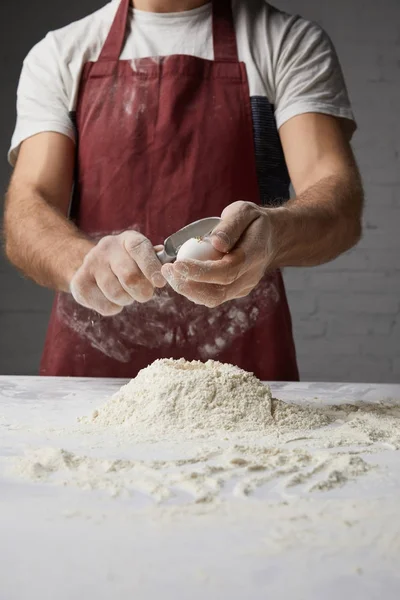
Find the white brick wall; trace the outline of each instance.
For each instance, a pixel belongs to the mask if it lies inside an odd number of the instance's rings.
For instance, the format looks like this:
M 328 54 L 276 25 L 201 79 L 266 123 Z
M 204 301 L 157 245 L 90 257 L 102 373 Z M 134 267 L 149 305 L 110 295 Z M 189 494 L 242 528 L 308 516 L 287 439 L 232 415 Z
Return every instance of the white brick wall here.
M 332 263 L 315 269 L 290 269 L 285 274 L 293 317 L 302 377 L 309 380 L 400 381 L 400 234 L 400 93 L 400 0 L 271 0 L 279 7 L 315 20 L 324 26 L 334 41 L 343 66 L 359 127 L 353 144 L 364 178 L 367 195 L 364 238 L 356 249 Z M 50 304 L 51 294 L 23 280 L 3 263 L 0 256 L 0 373 L 35 373 L 38 366 Z M 0 133 L 4 150 L 8 143 L 13 123 L 14 97 L 18 74 L 23 55 L 46 30 L 57 27 L 80 14 L 89 13 L 98 6 L 98 0 L 70 1 L 64 5 L 65 14 L 60 14 L 60 5 L 54 3 L 41 13 L 40 25 L 42 31 L 33 31 L 29 17 L 26 33 L 20 30 L 20 43 L 16 44 L 14 31 L 5 32 L 2 41 L 7 55 L 15 66 L 3 81 L 2 110 L 0 114 Z M 4 187 L 9 175 L 4 163 L 0 164 L 2 182 Z M 37 6 L 32 5 L 32 11 L 37 15 Z
M 315 0 L 281 0 L 275 4 L 291 12 L 297 12 L 320 23 L 330 34 L 335 44 L 345 73 L 359 128 L 354 140 L 354 147 L 364 180 L 367 198 L 363 239 L 357 248 L 330 264 L 314 269 L 291 269 L 286 271 L 285 276 L 294 323 L 301 372 L 304 379 L 322 380 L 375 381 L 400 381 L 400 86 L 400 0 L 337 0 L 330 2 Z

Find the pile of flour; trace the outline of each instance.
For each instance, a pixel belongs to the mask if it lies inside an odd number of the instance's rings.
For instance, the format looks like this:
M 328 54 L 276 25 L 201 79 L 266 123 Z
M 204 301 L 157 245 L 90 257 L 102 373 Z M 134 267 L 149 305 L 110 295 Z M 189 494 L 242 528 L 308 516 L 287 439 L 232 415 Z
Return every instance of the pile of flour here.
M 102 407 L 94 412 L 91 418 L 84 420 L 100 427 L 111 427 L 120 426 L 133 432 L 136 438 L 158 439 L 173 436 L 179 433 L 189 436 L 199 432 L 205 433 L 209 436 L 223 432 L 264 434 L 276 430 L 277 426 L 283 429 L 295 429 L 320 426 L 328 423 L 329 419 L 324 415 L 310 409 L 287 405 L 277 400 L 272 399 L 270 388 L 251 374 L 235 366 L 211 360 L 207 362 L 165 359 L 160 359 L 141 371 L 136 378 L 122 388 Z
M 400 407 L 395 403 L 313 406 L 297 405 L 272 398 L 271 389 L 253 375 L 234 366 L 210 360 L 206 362 L 162 359 L 147 367 L 90 416 L 79 418 L 80 425 L 72 431 L 60 430 L 59 435 L 73 434 L 80 447 L 79 453 L 59 447 L 28 449 L 22 457 L 10 457 L 11 472 L 27 479 L 94 490 L 105 490 L 113 496 L 141 494 L 155 502 L 174 501 L 189 503 L 216 503 L 225 498 L 258 496 L 271 486 L 285 494 L 306 494 L 334 489 L 376 470 L 371 454 L 400 449 Z M 57 431 L 46 432 L 47 440 L 53 437 L 57 445 Z

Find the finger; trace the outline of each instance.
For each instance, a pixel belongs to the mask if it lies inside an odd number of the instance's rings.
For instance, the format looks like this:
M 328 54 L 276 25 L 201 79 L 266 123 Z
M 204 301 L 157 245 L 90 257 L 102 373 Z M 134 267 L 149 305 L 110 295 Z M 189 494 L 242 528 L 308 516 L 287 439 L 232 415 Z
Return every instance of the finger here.
M 124 247 L 129 255 L 137 264 L 139 268 L 149 282 L 150 281 L 154 287 L 161 288 L 166 285 L 166 281 L 161 272 L 161 264 L 152 245 L 148 239 L 134 232 L 135 235 L 128 235 L 131 233 L 127 231 L 124 235 Z
M 118 280 L 120 285 L 130 297 L 130 301 L 135 300 L 139 302 L 146 302 L 152 298 L 154 294 L 154 287 L 145 277 L 134 260 L 125 251 L 123 255 L 122 252 L 117 258 L 111 259 L 110 264 L 113 274 Z
M 132 304 L 133 298 L 124 288 L 117 277 L 109 266 L 103 266 L 101 270 L 97 271 L 94 275 L 95 280 L 98 287 L 105 297 L 112 303 L 118 306 L 124 307 Z
M 210 284 L 199 283 L 187 280 L 180 277 L 174 273 L 173 269 L 167 267 L 172 267 L 172 265 L 165 265 L 165 274 L 168 282 L 174 291 L 190 300 L 196 304 L 202 305 L 211 308 L 219 305 L 224 301 L 226 286 Z
M 268 264 L 272 257 L 267 249 L 271 246 L 270 241 L 270 232 L 261 214 L 259 217 L 248 226 L 235 248 L 225 258 L 220 261 L 216 261 L 212 264 L 208 265 L 208 273 L 203 273 L 206 280 L 223 284 L 226 283 L 232 283 L 243 275 L 247 271 L 251 270 L 256 267 L 262 271 Z
M 253 203 L 238 201 L 228 206 L 223 212 L 221 216 L 222 220 L 212 233 L 210 239 L 214 247 L 219 251 L 225 253 L 230 251 L 234 248 L 241 237 L 252 222 L 259 218 L 260 214 L 259 207 Z
M 95 278 L 84 278 L 78 273 L 77 273 L 71 283 L 70 288 L 71 293 L 77 303 L 86 308 L 94 310 L 103 316 L 113 316 L 118 314 L 122 311 L 122 307 L 110 302 L 104 295 L 98 287 L 94 279 Z
M 239 248 L 217 261 L 208 261 L 186 260 L 177 262 L 171 265 L 176 277 L 180 277 L 189 280 L 198 282 L 224 285 L 228 285 L 234 281 L 240 276 L 242 265 L 244 261 L 244 255 L 241 249 Z M 165 274 L 165 265 L 162 269 L 162 273 Z
M 244 297 L 250 294 L 259 282 L 258 271 L 254 270 L 245 273 L 231 284 L 227 285 L 219 285 L 195 282 L 174 277 L 174 275 L 167 272 L 167 279 L 173 289 L 178 293 L 184 296 L 196 304 L 200 304 L 210 308 L 214 308 L 228 301 Z
M 261 217 L 252 222 L 241 239 L 238 246 L 242 253 L 241 273 L 251 269 L 257 265 L 261 270 L 266 269 L 271 260 L 272 256 L 269 250 L 271 247 L 271 230 L 266 219 Z

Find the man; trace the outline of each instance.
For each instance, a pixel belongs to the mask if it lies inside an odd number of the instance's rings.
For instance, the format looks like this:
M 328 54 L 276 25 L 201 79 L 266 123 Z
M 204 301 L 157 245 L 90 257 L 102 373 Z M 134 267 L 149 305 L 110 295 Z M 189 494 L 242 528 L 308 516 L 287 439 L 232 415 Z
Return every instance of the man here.
M 134 0 L 115 0 L 91 16 L 47 36 L 27 55 L 18 91 L 18 119 L 10 153 L 15 168 L 7 198 L 5 219 L 6 249 L 10 261 L 35 282 L 57 290 L 40 372 L 49 375 L 132 377 L 156 358 L 216 359 L 237 364 L 265 380 L 297 380 L 298 374 L 289 310 L 279 269 L 288 266 L 313 266 L 333 259 L 356 243 L 361 233 L 362 187 L 349 142 L 355 126 L 339 63 L 328 37 L 316 24 L 278 11 L 263 0 Z M 167 236 L 196 219 L 222 215 L 222 221 L 212 235 L 212 243 L 225 257 L 211 262 L 187 261 L 161 266 L 155 251 Z M 288 202 L 290 180 L 297 196 Z

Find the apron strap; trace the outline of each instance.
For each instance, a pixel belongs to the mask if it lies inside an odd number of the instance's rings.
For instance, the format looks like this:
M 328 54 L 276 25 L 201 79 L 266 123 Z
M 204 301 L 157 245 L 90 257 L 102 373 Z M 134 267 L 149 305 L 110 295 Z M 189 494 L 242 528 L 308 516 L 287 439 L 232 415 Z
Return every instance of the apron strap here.
M 129 0 L 121 0 L 109 33 L 97 62 L 119 62 L 123 50 L 127 29 L 129 13 L 131 1 Z
M 232 10 L 232 0 L 213 0 L 213 29 L 214 51 L 214 60 L 218 62 L 239 62 L 235 28 Z
M 213 21 L 214 60 L 220 62 L 239 62 L 231 0 L 215 0 L 212 3 Z M 106 41 L 99 57 L 98 62 L 118 62 L 122 53 L 126 35 L 127 29 L 130 5 L 130 0 L 121 0 L 115 17 Z

